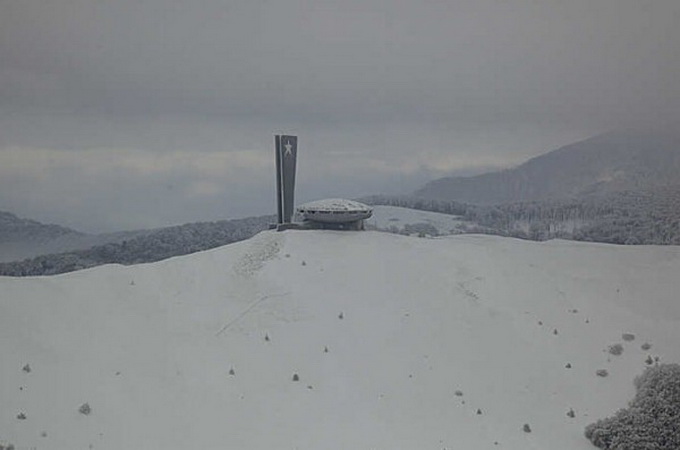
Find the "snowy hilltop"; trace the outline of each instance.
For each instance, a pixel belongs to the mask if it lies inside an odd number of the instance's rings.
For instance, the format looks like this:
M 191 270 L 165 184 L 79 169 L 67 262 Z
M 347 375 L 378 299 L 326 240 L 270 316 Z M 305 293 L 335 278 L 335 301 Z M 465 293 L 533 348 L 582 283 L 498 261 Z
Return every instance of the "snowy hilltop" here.
M 679 247 L 629 247 L 560 241 L 538 242 L 474 235 L 421 238 L 379 232 L 265 231 L 247 241 L 155 263 L 131 266 L 109 265 L 52 277 L 0 278 L 0 402 L 0 445 L 40 449 L 398 449 L 595 449 L 583 434 L 586 426 L 624 407 L 636 392 L 632 380 L 650 365 L 680 361 Z

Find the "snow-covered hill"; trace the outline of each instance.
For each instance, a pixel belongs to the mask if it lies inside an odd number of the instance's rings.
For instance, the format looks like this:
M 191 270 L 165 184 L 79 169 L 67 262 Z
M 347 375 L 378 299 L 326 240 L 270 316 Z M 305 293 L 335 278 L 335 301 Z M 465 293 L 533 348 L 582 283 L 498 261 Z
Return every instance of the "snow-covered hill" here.
M 632 379 L 644 369 L 647 355 L 669 362 L 680 362 L 680 247 L 624 247 L 556 241 L 541 243 L 474 235 L 427 239 L 375 232 L 288 231 L 262 233 L 249 240 L 205 252 L 139 266 L 106 266 L 48 278 L 0 278 L 0 443 L 35 449 L 489 449 L 593 449 L 583 435 L 584 426 L 623 407 L 634 394 Z M 606 350 L 619 342 L 624 352 L 617 357 Z M 604 368 L 607 377 L 595 375 Z

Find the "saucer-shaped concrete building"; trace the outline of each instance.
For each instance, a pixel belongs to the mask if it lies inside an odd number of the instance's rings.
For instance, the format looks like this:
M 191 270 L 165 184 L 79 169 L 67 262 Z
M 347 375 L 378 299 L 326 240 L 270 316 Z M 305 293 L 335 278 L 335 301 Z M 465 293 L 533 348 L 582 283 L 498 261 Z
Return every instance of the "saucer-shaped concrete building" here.
M 311 228 L 324 229 L 339 229 L 360 230 L 364 230 L 364 220 L 370 218 L 372 214 L 372 208 L 362 203 L 345 199 L 324 199 L 307 203 L 302 205 L 297 208 L 298 215 L 302 216 L 305 224 Z

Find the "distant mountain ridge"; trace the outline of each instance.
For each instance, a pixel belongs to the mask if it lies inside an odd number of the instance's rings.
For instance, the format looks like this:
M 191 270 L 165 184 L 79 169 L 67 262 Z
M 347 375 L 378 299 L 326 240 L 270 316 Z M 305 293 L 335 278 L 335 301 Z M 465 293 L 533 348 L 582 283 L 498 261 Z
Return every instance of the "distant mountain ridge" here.
M 434 200 L 449 200 L 484 205 L 556 199 L 565 199 L 627 191 L 648 191 L 661 187 L 680 183 L 680 133 L 672 131 L 641 132 L 628 130 L 608 133 L 565 146 L 543 155 L 533 158 L 516 168 L 470 177 L 450 177 L 434 180 L 415 192 L 414 196 Z
M 74 235 L 83 236 L 84 234 L 69 228 L 52 224 L 44 224 L 33 220 L 21 218 L 9 212 L 0 211 L 0 243 L 13 242 L 19 242 L 27 239 L 38 240 L 47 240 L 56 238 L 67 235 Z
M 99 234 L 90 234 L 77 231 L 60 225 L 46 224 L 30 219 L 21 218 L 9 212 L 0 211 L 0 263 L 21 260 L 37 256 L 86 249 L 92 247 L 136 238 L 150 233 L 152 230 L 138 230 Z

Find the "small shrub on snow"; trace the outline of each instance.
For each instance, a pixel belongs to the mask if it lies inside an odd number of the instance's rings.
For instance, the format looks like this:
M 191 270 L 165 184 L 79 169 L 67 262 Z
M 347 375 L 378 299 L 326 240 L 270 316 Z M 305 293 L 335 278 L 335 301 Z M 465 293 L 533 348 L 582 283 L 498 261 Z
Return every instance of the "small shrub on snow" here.
M 600 369 L 596 371 L 596 375 L 600 377 L 607 377 L 608 375 L 608 371 L 605 369 Z
M 84 403 L 84 404 L 80 406 L 78 410 L 79 412 L 80 413 L 84 415 L 89 415 L 91 412 L 91 408 L 89 404 L 88 403 Z
M 629 404 L 628 408 L 619 410 L 613 417 L 602 419 L 586 427 L 585 436 L 597 447 L 604 449 L 676 450 L 680 448 L 680 364 L 664 364 L 647 368 L 643 374 L 635 379 L 634 384 L 637 390 L 635 397 Z
M 618 343 L 613 345 L 609 346 L 608 351 L 611 354 L 617 356 L 621 355 L 623 352 L 623 346 Z

